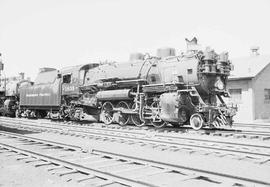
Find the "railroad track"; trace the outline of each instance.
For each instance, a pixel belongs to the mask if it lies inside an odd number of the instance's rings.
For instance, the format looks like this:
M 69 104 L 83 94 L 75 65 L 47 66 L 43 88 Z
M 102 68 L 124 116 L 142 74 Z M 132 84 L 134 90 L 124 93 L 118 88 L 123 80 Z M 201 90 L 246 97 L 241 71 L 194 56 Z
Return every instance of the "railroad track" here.
M 217 129 L 218 130 L 213 129 L 209 129 L 207 128 L 196 131 L 189 127 L 183 127 L 179 128 L 171 127 L 167 127 L 159 129 L 155 128 L 151 126 L 138 127 L 129 125 L 125 126 L 121 126 L 114 124 L 109 125 L 105 125 L 101 123 L 90 123 L 68 122 L 56 121 L 44 120 L 44 118 L 41 122 L 38 120 L 31 120 L 22 118 L 18 119 L 19 118 L 14 118 L 0 117 L 0 122 L 3 121 L 14 121 L 31 123 L 36 124 L 36 123 L 61 125 L 64 127 L 71 126 L 80 126 L 80 127 L 84 126 L 90 129 L 111 129 L 115 130 L 117 129 L 123 131 L 129 132 L 130 131 L 139 131 L 163 133 L 178 134 L 192 134 L 215 136 L 220 136 L 229 138 L 244 139 L 266 140 L 270 140 L 270 126 L 268 131 L 262 130 L 253 130 L 247 129 L 249 130 L 237 129 L 223 129 L 225 130 Z M 241 124 L 236 124 L 237 128 Z
M 238 128 L 232 129 L 213 129 L 205 128 L 198 131 L 195 130 L 189 127 L 178 127 L 180 128 L 172 127 L 165 127 L 160 129 L 150 126 L 141 127 L 137 127 L 130 125 L 123 126 L 123 127 L 116 124 L 109 125 L 105 125 L 101 123 L 84 123 L 86 124 L 75 122 L 71 122 L 73 123 L 69 123 L 69 124 L 81 126 L 86 126 L 89 128 L 93 127 L 96 128 L 101 128 L 128 130 L 127 131 L 133 130 L 137 131 L 140 130 L 151 132 L 167 133 L 188 134 L 192 134 L 216 136 L 221 136 L 231 138 L 241 139 L 239 138 L 246 139 L 244 138 L 251 139 L 266 140 L 270 140 L 270 126 L 268 131 L 264 130 L 250 129 L 242 129 Z M 54 124 L 63 124 L 60 122 L 56 123 Z
M 268 181 L 264 181 L 221 173 L 183 166 L 179 165 L 175 165 L 134 157 L 118 154 L 97 150 L 91 150 L 91 152 L 84 152 L 80 147 L 26 136 L 0 131 L 0 154 L 5 154 L 14 157 L 18 160 L 34 165 L 36 167 L 43 167 L 49 172 L 63 178 L 67 181 L 74 181 L 81 185 L 102 186 L 175 186 L 189 184 L 190 181 L 202 183 L 206 186 L 225 186 L 239 186 L 243 185 L 247 186 L 262 185 L 269 186 L 270 184 Z
M 234 126 L 237 127 L 243 128 L 244 126 L 244 128 L 259 129 L 263 129 L 269 131 L 270 131 L 270 125 L 257 123 L 252 124 L 254 123 L 235 123 Z
M 7 121 L 3 122 L 2 120 L 2 125 L 5 125 L 9 127 L 25 129 L 31 131 L 46 132 L 50 132 L 67 135 L 93 139 L 102 141 L 119 142 L 119 143 L 134 144 L 142 146 L 146 146 L 163 151 L 174 151 L 193 153 L 198 153 L 204 155 L 214 155 L 218 157 L 228 157 L 233 159 L 250 161 L 257 164 L 262 164 L 270 162 L 270 146 L 266 144 L 267 145 L 245 143 L 241 143 L 225 141 L 204 139 L 200 138 L 193 138 L 179 135 L 175 136 L 171 135 L 168 136 L 163 133 L 160 134 L 156 133 L 147 133 L 141 132 L 127 131 L 119 129 L 113 129 L 101 128 L 85 126 L 70 126 L 65 124 L 59 123 L 58 124 L 52 123 L 48 123 L 32 124 L 33 121 L 21 121 L 20 120 L 20 124 L 14 124 L 14 121 L 5 120 Z M 19 123 L 19 121 L 15 122 Z
M 106 125 L 105 125 L 101 123 L 86 123 L 72 122 L 68 124 L 83 126 L 82 125 L 90 127 L 96 127 L 112 129 L 133 130 L 140 130 L 152 132 L 169 133 L 191 134 L 205 135 L 216 136 L 222 136 L 239 139 L 240 138 L 254 139 L 263 140 L 270 140 L 270 128 L 269 126 L 268 130 L 263 129 L 257 130 L 256 128 L 252 129 L 245 129 L 237 128 L 241 126 L 236 125 L 235 128 L 231 129 L 214 129 L 204 128 L 200 130 L 197 131 L 189 127 L 183 126 L 185 127 L 178 127 L 180 128 L 170 126 L 159 129 L 156 128 L 151 126 L 137 127 L 132 125 L 120 126 L 116 124 Z M 57 122 L 60 123 L 62 122 Z

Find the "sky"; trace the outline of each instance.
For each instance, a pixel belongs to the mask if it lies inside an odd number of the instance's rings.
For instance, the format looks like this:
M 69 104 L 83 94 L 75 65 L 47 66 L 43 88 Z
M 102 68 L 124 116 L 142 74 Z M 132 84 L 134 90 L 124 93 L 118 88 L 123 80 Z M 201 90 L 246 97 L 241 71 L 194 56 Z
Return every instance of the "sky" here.
M 0 0 L 0 51 L 5 68 L 2 74 L 8 77 L 23 72 L 33 80 L 41 67 L 53 67 L 59 69 L 68 66 L 107 60 L 124 61 L 128 60 L 130 53 L 137 52 L 156 54 L 156 49 L 163 47 L 174 47 L 178 53 L 186 50 L 185 38 L 198 37 L 198 43 L 204 47 L 209 46 L 219 53 L 228 50 L 230 58 L 242 57 L 250 55 L 250 46 L 260 46 L 259 54 L 270 54 L 270 27 L 269 23 L 270 13 L 270 0 L 142 0 L 16 0 Z

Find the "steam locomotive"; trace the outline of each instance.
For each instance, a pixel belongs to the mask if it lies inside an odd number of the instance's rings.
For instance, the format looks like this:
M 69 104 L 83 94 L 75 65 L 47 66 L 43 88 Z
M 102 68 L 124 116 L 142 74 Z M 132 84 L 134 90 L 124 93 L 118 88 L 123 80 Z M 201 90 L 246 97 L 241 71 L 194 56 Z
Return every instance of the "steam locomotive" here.
M 14 116 L 16 110 L 18 109 L 19 105 L 20 88 L 23 87 L 27 86 L 31 86 L 33 83 L 30 81 L 24 78 L 24 73 L 20 73 L 19 76 L 17 76 L 6 78 L 1 78 L 0 81 L 0 114 L 4 115 L 5 116 Z
M 160 128 L 170 124 L 177 126 L 189 124 L 193 129 L 197 130 L 203 127 L 210 127 L 221 128 L 231 126 L 233 122 L 232 118 L 235 114 L 235 109 L 227 106 L 223 100 L 223 97 L 229 97 L 226 87 L 228 77 L 232 68 L 232 64 L 228 59 L 228 53 L 225 52 L 218 55 L 215 51 L 209 48 L 203 51 L 195 49 L 189 49 L 187 52 L 177 56 L 174 49 L 170 48 L 165 48 L 157 50 L 157 56 L 144 55 L 140 53 L 131 54 L 128 62 L 121 62 L 91 63 L 57 70 L 52 68 L 42 68 L 39 73 L 33 85 L 29 84 L 20 88 L 18 104 L 14 109 L 14 114 L 18 117 L 46 117 L 54 119 L 101 121 L 108 125 L 112 123 L 117 123 L 122 126 L 129 124 L 133 124 L 139 126 L 150 124 L 155 127 Z M 195 38 L 191 41 L 186 41 L 197 45 L 197 39 Z

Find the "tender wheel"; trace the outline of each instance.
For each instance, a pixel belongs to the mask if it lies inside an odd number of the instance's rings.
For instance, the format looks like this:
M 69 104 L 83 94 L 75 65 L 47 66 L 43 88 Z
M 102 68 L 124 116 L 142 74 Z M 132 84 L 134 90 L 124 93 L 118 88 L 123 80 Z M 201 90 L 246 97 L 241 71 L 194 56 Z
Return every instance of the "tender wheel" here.
M 47 112 L 42 110 L 41 110 L 37 112 L 37 117 L 40 118 L 45 118 L 47 116 Z
M 133 124 L 139 127 L 141 127 L 145 125 L 145 123 L 140 120 L 139 114 L 133 114 L 132 116 L 131 114 L 131 119 Z M 135 103 L 132 105 L 132 109 L 135 109 L 136 104 Z
M 119 112 L 114 115 L 118 116 L 116 117 L 116 121 L 117 121 L 119 125 L 123 126 L 127 124 L 129 121 L 129 114 L 125 114 L 121 112 Z M 118 103 L 116 107 L 116 108 L 125 109 L 129 109 L 129 107 L 128 103 L 127 103 L 123 101 L 122 101 Z
M 113 104 L 110 102 L 105 102 L 102 106 L 102 108 L 100 116 L 101 121 L 105 123 L 107 125 L 111 124 L 113 121 Z
M 194 130 L 198 130 L 202 128 L 204 123 L 204 121 L 201 115 L 197 113 L 193 114 L 190 118 L 190 125 Z
M 17 108 L 15 112 L 15 117 L 18 118 L 22 117 L 21 116 L 20 112 Z
M 151 109 L 152 115 L 154 118 L 150 120 L 151 124 L 155 127 L 157 128 L 161 128 L 167 125 L 167 123 L 159 118 L 160 109 L 158 104 L 157 102 L 153 102 L 151 105 Z

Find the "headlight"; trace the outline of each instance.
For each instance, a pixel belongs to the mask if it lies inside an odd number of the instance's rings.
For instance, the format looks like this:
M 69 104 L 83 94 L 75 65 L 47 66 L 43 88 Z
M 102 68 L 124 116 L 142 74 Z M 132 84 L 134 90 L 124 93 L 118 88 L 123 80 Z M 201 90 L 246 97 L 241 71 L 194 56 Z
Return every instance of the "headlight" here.
M 223 90 L 224 88 L 224 84 L 220 78 L 218 78 L 215 84 L 215 87 L 219 89 L 219 90 Z

